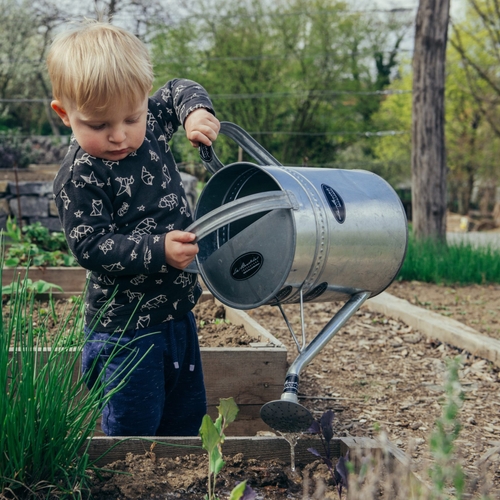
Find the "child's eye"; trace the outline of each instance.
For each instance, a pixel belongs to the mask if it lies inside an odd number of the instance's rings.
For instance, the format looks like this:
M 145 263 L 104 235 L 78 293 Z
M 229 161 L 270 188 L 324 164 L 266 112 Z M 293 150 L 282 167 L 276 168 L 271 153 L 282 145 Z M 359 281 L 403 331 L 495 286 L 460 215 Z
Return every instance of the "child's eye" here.
M 96 131 L 104 129 L 105 125 L 106 124 L 101 124 L 99 125 L 89 125 L 89 126 L 92 130 L 96 130 Z
M 137 118 L 132 118 L 125 121 L 127 122 L 125 123 L 132 124 L 136 123 L 140 120 Z

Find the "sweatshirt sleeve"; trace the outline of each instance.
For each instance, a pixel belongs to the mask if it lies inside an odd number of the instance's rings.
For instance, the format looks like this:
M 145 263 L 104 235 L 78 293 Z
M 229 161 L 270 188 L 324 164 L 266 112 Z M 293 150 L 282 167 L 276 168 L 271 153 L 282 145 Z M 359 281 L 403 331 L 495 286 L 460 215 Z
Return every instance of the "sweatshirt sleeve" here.
M 167 140 L 170 140 L 172 136 L 177 130 L 179 126 L 183 126 L 186 117 L 193 111 L 200 108 L 206 109 L 210 112 L 215 115 L 212 103 L 204 87 L 193 81 L 185 79 L 175 79 L 170 81 L 153 94 L 151 100 L 154 104 L 156 109 L 155 114 L 158 121 L 165 132 Z

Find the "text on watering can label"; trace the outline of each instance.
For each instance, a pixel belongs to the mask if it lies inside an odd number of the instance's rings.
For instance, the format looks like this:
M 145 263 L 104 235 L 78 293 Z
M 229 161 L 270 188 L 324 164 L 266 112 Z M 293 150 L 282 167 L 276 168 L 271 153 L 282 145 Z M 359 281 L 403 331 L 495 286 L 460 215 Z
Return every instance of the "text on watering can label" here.
M 231 266 L 230 271 L 232 278 L 238 281 L 242 281 L 250 278 L 256 274 L 259 271 L 263 264 L 263 257 L 260 253 L 256 252 L 249 252 L 244 254 L 239 257 L 233 262 Z
M 340 195 L 331 187 L 322 183 L 321 187 L 328 203 L 336 220 L 341 224 L 345 222 L 346 216 L 346 211 L 344 202 Z

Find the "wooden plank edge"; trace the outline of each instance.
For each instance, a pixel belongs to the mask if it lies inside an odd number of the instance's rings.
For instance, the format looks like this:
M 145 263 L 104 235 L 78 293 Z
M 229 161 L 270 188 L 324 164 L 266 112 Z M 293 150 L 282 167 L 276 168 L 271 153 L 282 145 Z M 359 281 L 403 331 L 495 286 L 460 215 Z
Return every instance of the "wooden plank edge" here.
M 128 453 L 140 455 L 153 449 L 157 458 L 177 457 L 192 454 L 198 455 L 207 453 L 201 446 L 201 440 L 198 436 L 186 437 L 123 437 L 96 436 L 87 440 L 87 452 L 91 461 L 96 461 L 97 465 L 102 466 L 117 460 L 123 460 Z M 289 443 L 283 438 L 275 435 L 260 435 L 256 436 L 227 436 L 222 448 L 223 454 L 227 456 L 242 452 L 247 459 L 258 459 L 275 458 L 290 464 L 291 451 Z M 338 458 L 350 451 L 351 456 L 356 453 L 367 454 L 381 449 L 380 442 L 372 438 L 348 436 L 350 437 L 334 437 L 331 441 L 332 458 Z M 307 464 L 318 458 L 307 449 L 314 448 L 322 454 L 323 449 L 319 436 L 303 434 L 298 441 L 295 450 L 296 464 Z M 392 443 L 386 442 L 382 447 L 394 459 L 406 467 L 411 463 L 409 457 Z
M 123 460 L 128 453 L 141 455 L 149 451 L 154 442 L 154 451 L 157 458 L 177 457 L 192 454 L 200 455 L 207 452 L 201 448 L 201 439 L 197 437 L 133 437 L 127 438 L 100 436 L 92 438 L 88 444 L 87 452 L 91 461 L 96 461 L 97 465 L 102 466 L 117 460 Z M 289 443 L 279 436 L 226 436 L 222 449 L 224 455 L 234 455 L 242 452 L 247 459 L 259 459 L 274 458 L 290 463 L 291 451 Z M 298 440 L 295 451 L 297 463 L 308 463 L 313 461 L 317 458 L 306 449 L 312 447 L 320 449 L 321 443 L 318 436 L 308 436 Z M 332 450 L 335 457 L 340 456 L 341 440 L 335 437 L 332 441 Z
M 386 438 L 377 439 L 362 437 L 349 436 L 342 438 L 341 451 L 343 457 L 349 450 L 350 454 L 350 460 L 356 460 L 364 456 L 378 452 L 383 455 L 388 456 L 397 463 L 397 468 L 394 472 L 407 477 L 409 484 L 409 499 L 416 498 L 421 498 L 422 488 L 424 488 L 426 492 L 430 492 L 430 485 L 417 473 L 413 469 L 411 457 Z
M 34 266 L 26 267 L 22 266 L 18 267 L 2 267 L 2 280 L 5 279 L 11 281 L 19 276 L 23 278 L 26 276 L 34 281 L 42 279 L 47 281 L 56 283 L 62 274 L 67 275 L 71 280 L 75 280 L 79 284 L 85 284 L 86 280 L 86 270 L 80 266 L 72 267 L 56 266 L 52 267 Z
M 409 326 L 429 337 L 465 350 L 473 355 L 490 361 L 500 368 L 500 341 L 482 334 L 464 324 L 431 311 L 413 305 L 404 299 L 397 298 L 386 292 L 382 293 L 366 301 L 363 307 L 367 307 L 370 311 L 377 312 L 402 321 Z

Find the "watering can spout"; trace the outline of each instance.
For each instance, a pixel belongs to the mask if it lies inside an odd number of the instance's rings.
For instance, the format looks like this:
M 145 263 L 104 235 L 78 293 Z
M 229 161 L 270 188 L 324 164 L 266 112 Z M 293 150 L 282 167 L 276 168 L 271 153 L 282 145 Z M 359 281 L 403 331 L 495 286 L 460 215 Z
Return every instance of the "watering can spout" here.
M 300 353 L 288 369 L 284 385 L 284 390 L 279 400 L 269 402 L 262 407 L 260 413 L 262 420 L 273 429 L 282 432 L 304 432 L 311 426 L 313 418 L 310 412 L 303 406 L 298 403 L 298 388 L 300 372 L 326 345 L 347 321 L 361 306 L 370 297 L 370 292 L 365 291 L 354 294 L 318 334 Z

